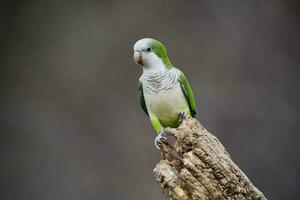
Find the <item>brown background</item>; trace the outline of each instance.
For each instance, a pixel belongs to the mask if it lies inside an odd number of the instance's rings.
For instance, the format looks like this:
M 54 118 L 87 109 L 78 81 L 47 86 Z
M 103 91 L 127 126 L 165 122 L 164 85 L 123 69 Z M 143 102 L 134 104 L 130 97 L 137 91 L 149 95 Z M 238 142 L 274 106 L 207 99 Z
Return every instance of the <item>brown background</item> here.
M 0 4 L 0 93 L 0 200 L 83 200 L 116 199 L 133 200 L 162 199 L 162 194 L 152 175 L 152 170 L 160 157 L 153 144 L 155 135 L 147 118 L 138 105 L 136 88 L 141 69 L 132 62 L 132 47 L 136 40 L 145 37 L 154 37 L 167 45 L 172 63 L 184 71 L 190 82 L 198 102 L 198 119 L 223 142 L 234 160 L 244 171 L 258 188 L 262 190 L 269 199 L 295 199 L 300 196 L 299 187 L 300 154 L 299 143 L 300 73 L 299 4 L 295 1 L 176 1 L 172 0 L 154 1 L 77 1 L 60 0 L 34 1 L 8 1 Z

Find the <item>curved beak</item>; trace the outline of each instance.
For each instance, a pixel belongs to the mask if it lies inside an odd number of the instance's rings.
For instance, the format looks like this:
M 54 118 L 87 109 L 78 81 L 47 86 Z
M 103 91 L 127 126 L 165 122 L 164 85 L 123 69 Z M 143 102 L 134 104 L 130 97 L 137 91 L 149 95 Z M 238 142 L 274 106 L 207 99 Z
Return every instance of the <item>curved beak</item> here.
M 134 61 L 136 64 L 143 65 L 142 58 L 142 53 L 139 51 L 135 51 L 134 54 Z

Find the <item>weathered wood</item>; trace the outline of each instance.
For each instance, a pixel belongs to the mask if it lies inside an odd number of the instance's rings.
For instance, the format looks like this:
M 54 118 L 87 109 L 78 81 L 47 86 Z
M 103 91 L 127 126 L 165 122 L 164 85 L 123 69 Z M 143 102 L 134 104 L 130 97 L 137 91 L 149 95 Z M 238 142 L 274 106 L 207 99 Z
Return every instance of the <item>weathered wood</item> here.
M 161 150 L 162 159 L 157 165 L 154 170 L 155 179 L 162 189 L 167 198 L 171 200 L 180 200 L 199 199 L 203 200 L 214 199 L 254 199 L 265 200 L 264 195 L 252 184 L 247 177 L 231 159 L 230 156 L 217 138 L 210 133 L 194 118 L 187 117 L 177 129 L 169 128 L 165 129 L 165 133 L 176 138 L 175 144 L 171 145 L 166 140 L 159 143 Z

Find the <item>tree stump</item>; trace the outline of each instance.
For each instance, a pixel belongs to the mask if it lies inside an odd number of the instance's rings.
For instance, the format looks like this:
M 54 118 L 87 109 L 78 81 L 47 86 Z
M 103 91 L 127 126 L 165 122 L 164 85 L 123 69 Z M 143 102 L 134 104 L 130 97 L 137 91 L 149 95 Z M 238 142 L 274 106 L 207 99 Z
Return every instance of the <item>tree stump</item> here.
M 210 133 L 194 118 L 186 117 L 178 128 L 166 128 L 165 133 L 176 138 L 175 144 L 171 145 L 167 141 L 163 140 L 159 143 L 162 159 L 153 170 L 156 182 L 160 185 L 168 200 L 182 200 L 199 199 L 203 200 L 218 199 L 255 199 L 266 200 L 264 196 L 250 181 L 237 165 L 231 160 L 230 156 L 218 139 Z

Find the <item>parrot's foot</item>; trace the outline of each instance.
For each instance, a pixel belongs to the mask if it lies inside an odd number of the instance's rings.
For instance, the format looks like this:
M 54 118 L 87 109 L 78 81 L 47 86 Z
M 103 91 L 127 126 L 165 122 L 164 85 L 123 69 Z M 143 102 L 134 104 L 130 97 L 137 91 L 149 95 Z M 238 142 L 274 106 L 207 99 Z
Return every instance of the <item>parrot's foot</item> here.
M 180 124 L 184 121 L 182 120 L 185 120 L 187 116 L 186 112 L 180 112 L 179 115 L 179 122 Z
M 159 133 L 156 137 L 154 142 L 157 149 L 160 150 L 159 144 L 157 144 L 161 142 L 161 140 L 165 141 L 168 139 L 162 135 L 164 135 L 164 132 L 163 131 Z

